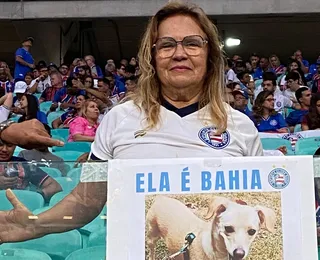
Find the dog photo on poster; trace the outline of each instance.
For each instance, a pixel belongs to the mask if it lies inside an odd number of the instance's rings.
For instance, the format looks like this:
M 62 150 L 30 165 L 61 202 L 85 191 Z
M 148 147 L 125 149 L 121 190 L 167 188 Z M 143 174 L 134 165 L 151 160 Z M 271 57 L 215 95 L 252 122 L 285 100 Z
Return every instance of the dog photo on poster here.
M 193 239 L 187 251 L 178 255 L 173 259 L 183 259 L 187 253 L 190 259 L 234 259 L 263 260 L 268 259 L 279 260 L 283 259 L 282 248 L 283 247 L 281 221 L 281 192 L 247 193 L 236 193 L 195 194 L 189 195 L 150 195 L 145 197 L 146 219 L 146 260 L 158 260 L 169 259 L 184 246 L 187 237 L 191 235 Z

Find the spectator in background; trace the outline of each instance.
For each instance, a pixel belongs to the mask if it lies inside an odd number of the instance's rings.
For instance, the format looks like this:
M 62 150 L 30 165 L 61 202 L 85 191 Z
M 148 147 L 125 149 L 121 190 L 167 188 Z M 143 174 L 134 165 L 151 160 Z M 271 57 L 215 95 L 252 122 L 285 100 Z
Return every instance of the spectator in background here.
M 20 101 L 20 108 L 24 110 L 24 114 L 20 117 L 18 121 L 19 123 L 24 121 L 27 120 L 37 119 L 38 120 L 44 124 L 48 124 L 46 115 L 45 114 L 45 113 L 39 110 L 39 104 L 37 98 L 31 94 L 23 94 Z
M 22 162 L 26 162 L 25 158 L 17 157 L 13 156 L 16 146 L 12 144 L 4 143 L 0 143 L 0 162 L 9 162 L 5 164 L 0 163 L 0 190 L 11 189 L 17 189 L 21 190 L 28 189 L 31 183 L 36 186 L 38 190 L 37 190 L 44 198 L 48 202 L 52 196 L 62 190 L 61 186 L 52 178 L 46 173 L 37 167 L 31 168 L 29 164 Z
M 30 89 L 29 90 L 30 93 L 41 93 L 47 88 L 51 86 L 51 80 L 49 75 L 49 71 L 47 67 L 42 65 L 39 67 L 40 76 L 34 80 L 35 81 L 30 84 L 32 85 Z
M 233 66 L 232 60 L 230 59 L 226 59 L 225 64 L 225 73 L 226 85 L 227 85 L 234 82 L 239 82 L 239 80 L 236 75 L 232 68 Z
M 110 73 L 112 74 L 115 73 L 116 69 L 116 67 L 113 61 L 111 60 L 109 60 L 105 67 L 105 74 Z
M 55 64 L 51 62 L 48 66 L 48 71 L 49 75 L 50 75 L 55 72 L 61 73 L 59 71 L 59 69 L 56 64 Z
M 98 65 L 95 64 L 95 59 L 92 55 L 88 55 L 84 57 L 85 60 L 88 66 L 90 67 L 92 76 L 94 78 L 99 78 L 103 77 L 103 73 L 101 69 Z
M 54 101 L 55 94 L 62 88 L 63 88 L 63 81 L 60 73 L 58 72 L 54 72 L 50 74 L 51 86 L 46 88 L 42 93 L 40 99 L 39 98 L 39 103 L 50 101 Z
M 250 60 L 249 58 L 253 71 L 255 72 L 258 67 L 259 67 L 260 57 L 255 53 L 254 53 L 250 56 Z
M 14 87 L 14 83 L 13 80 L 10 80 L 8 75 L 10 75 L 12 79 L 12 77 L 10 73 L 7 69 L 3 68 L 0 68 L 0 81 L 1 87 L 4 91 L 4 93 L 13 92 Z
M 61 73 L 63 82 L 65 82 L 67 79 L 69 75 L 69 67 L 66 63 L 62 63 L 59 68 L 59 72 Z
M 136 92 L 138 81 L 138 77 L 136 76 L 132 76 L 128 78 L 126 78 L 125 83 L 126 90 L 127 90 L 125 95 L 127 96 L 129 94 Z
M 26 161 L 30 161 L 34 160 L 38 162 L 43 161 L 50 162 L 52 168 L 57 168 L 62 174 L 62 176 L 66 176 L 67 172 L 67 169 L 64 163 L 63 159 L 53 154 L 49 151 L 48 147 L 43 147 L 45 148 L 41 148 L 29 150 L 23 150 L 19 153 L 18 157 L 25 159 Z M 44 126 L 47 132 L 50 136 L 51 138 L 51 130 L 49 126 L 45 124 L 44 125 Z
M 31 47 L 32 47 L 34 40 L 32 37 L 27 37 L 29 38 L 24 39 L 22 43 L 22 47 L 17 50 L 15 54 L 15 66 L 14 77 L 16 80 L 21 79 L 23 80 L 27 72 L 31 72 L 30 71 L 35 68 L 34 61 L 34 60 L 30 52 Z
M 128 60 L 123 58 L 122 60 L 121 58 L 120 65 L 122 65 L 125 67 L 128 66 Z
M 21 109 L 21 105 L 20 103 L 22 96 L 26 93 L 27 89 L 27 84 L 23 81 L 19 81 L 15 83 L 14 94 L 16 94 L 16 95 L 13 99 L 13 105 L 12 112 L 16 114 L 23 114 L 25 110 Z
M 105 78 L 110 82 L 111 98 L 114 102 L 112 103 L 116 103 L 120 101 L 125 95 L 126 89 L 124 84 L 122 81 L 118 80 L 109 72 L 108 73 L 106 72 Z
M 320 60 L 318 60 L 316 66 L 317 70 L 315 74 L 313 75 L 312 80 L 312 93 L 315 93 L 320 92 Z
M 35 79 L 39 77 L 40 77 L 39 67 L 35 67 L 32 72 L 33 74 L 33 78 Z
M 287 69 L 288 69 L 287 73 L 292 72 L 297 72 L 299 75 L 299 84 L 307 86 L 306 78 L 305 77 L 303 72 L 301 68 L 301 64 L 298 60 L 294 59 L 290 59 L 288 63 Z M 285 76 L 281 78 L 280 84 L 280 88 L 283 90 L 285 90 L 287 87 L 287 80 L 286 76 Z
M 10 92 L 0 98 L 0 122 L 6 121 L 8 118 L 10 114 L 13 102 L 13 94 L 14 93 Z
M 253 76 L 254 80 L 262 79 L 262 76 L 264 72 L 273 71 L 270 67 L 269 60 L 267 57 L 261 57 L 259 64 L 259 67 L 256 68 Z
M 285 73 L 286 71 L 286 69 L 284 65 L 281 65 L 280 60 L 277 55 L 274 54 L 270 56 L 269 59 L 271 66 L 271 67 L 277 76 L 279 76 Z
M 227 103 L 232 107 L 234 107 L 234 98 L 233 94 L 232 94 L 234 90 L 234 86 L 232 85 L 235 83 L 230 83 L 232 84 L 228 84 L 224 89 L 224 93 L 223 100 Z
M 98 127 L 98 120 L 100 113 L 97 103 L 91 100 L 87 100 L 82 107 L 81 112 L 81 116 L 80 116 L 75 119 L 70 123 L 69 132 L 68 142 L 81 141 L 89 142 L 93 142 L 95 137 L 96 131 Z
M 31 85 L 34 79 L 33 74 L 32 72 L 28 72 L 25 77 L 24 80 L 26 83 L 29 90 L 31 87 Z
M 320 129 L 320 93 L 316 93 L 312 95 L 310 104 L 309 111 L 304 117 L 301 124 L 302 126 L 302 130 L 304 131 L 309 130 L 313 130 Z
M 81 110 L 86 100 L 86 96 L 80 95 L 78 95 L 74 109 L 70 110 L 71 111 L 66 112 L 52 122 L 52 126 L 54 129 L 61 128 L 69 128 L 70 124 L 76 117 L 81 116 Z
M 248 106 L 248 101 L 246 97 L 245 96 L 244 92 L 240 90 L 236 90 L 232 92 L 232 94 L 234 98 L 234 103 L 233 108 L 245 114 L 250 117 L 251 115 L 251 111 L 248 109 L 247 104 Z
M 254 105 L 252 109 L 252 119 L 259 132 L 267 132 L 284 133 L 288 133 L 287 125 L 282 115 L 274 110 L 274 97 L 272 91 L 261 91 L 258 95 L 255 101 Z
M 308 87 L 300 87 L 295 93 L 297 101 L 298 101 L 301 107 L 300 109 L 296 109 L 289 113 L 290 114 L 286 117 L 286 121 L 289 127 L 291 132 L 294 132 L 294 129 L 297 124 L 301 124 L 303 117 L 308 113 L 310 105 L 311 99 L 311 92 Z
M 284 96 L 288 97 L 290 100 L 296 103 L 297 103 L 296 97 L 295 96 L 295 92 L 302 86 L 298 83 L 300 82 L 300 77 L 298 72 L 293 71 L 291 72 L 290 72 L 286 75 L 287 85 L 289 88 L 284 91 Z
M 307 74 L 309 71 L 309 63 L 308 61 L 303 59 L 302 53 L 301 50 L 297 50 L 294 54 L 294 58 L 298 61 L 299 61 L 301 65 L 301 69 L 304 74 Z
M 117 68 L 117 73 L 115 74 L 114 75 L 115 80 L 124 83 L 126 74 L 126 66 L 120 63 L 119 66 L 118 70 Z
M 246 65 L 244 61 L 240 60 L 239 60 L 237 61 L 236 61 L 234 69 L 235 73 L 238 74 L 241 72 L 247 71 L 246 70 Z

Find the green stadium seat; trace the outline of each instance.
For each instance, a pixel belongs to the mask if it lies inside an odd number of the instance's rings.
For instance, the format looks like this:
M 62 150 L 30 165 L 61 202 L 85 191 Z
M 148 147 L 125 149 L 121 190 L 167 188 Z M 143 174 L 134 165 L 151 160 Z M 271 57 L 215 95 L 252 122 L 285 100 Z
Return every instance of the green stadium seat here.
M 17 145 L 14 152 L 14 156 L 18 156 L 18 155 L 21 151 L 25 150 L 25 149 L 18 146 Z
M 81 175 L 82 171 L 82 168 L 80 167 L 76 168 L 74 168 L 70 170 L 67 174 L 67 176 L 71 178 L 76 180 L 80 180 Z
M 98 216 L 93 220 L 89 223 L 83 227 L 79 229 L 80 233 L 85 235 L 89 235 L 94 232 L 98 231 L 102 229 L 105 230 L 106 228 L 106 206 L 105 206 Z
M 302 128 L 301 124 L 297 124 L 294 129 L 295 134 L 297 132 L 303 131 L 302 130 L 301 126 Z
M 43 93 L 34 93 L 33 95 L 37 97 L 39 100 L 40 98 L 42 94 Z
M 43 196 L 37 192 L 25 190 L 13 190 L 14 193 L 19 200 L 31 211 L 35 210 L 35 209 L 43 207 L 45 202 Z M 0 202 L 1 200 L 0 206 L 0 210 L 11 210 L 13 207 L 9 201 L 6 197 L 6 191 L 4 190 L 0 190 Z
M 4 249 L 0 250 L 0 260 L 51 260 L 50 256 L 43 252 L 33 250 L 23 249 L 17 249 L 14 248 L 10 249 Z
M 89 247 L 102 246 L 106 246 L 107 237 L 107 233 L 106 228 L 104 228 L 92 233 L 91 233 L 89 237 L 88 244 L 87 246 Z
M 65 192 L 69 193 L 78 185 L 79 181 L 80 180 L 75 180 L 68 177 L 59 177 L 54 179 L 59 183 L 62 188 L 63 192 Z
M 106 246 L 96 246 L 98 247 L 93 247 L 82 249 L 81 249 L 70 254 L 65 260 L 81 260 L 85 259 L 96 260 L 105 260 L 106 258 Z
M 46 211 L 52 208 L 51 206 L 44 206 L 46 207 L 39 208 L 33 211 L 33 214 L 36 215 L 37 215 Z
M 53 151 L 55 152 L 62 151 L 76 151 L 86 153 L 86 152 L 90 152 L 92 142 L 66 142 L 64 146 L 60 147 L 56 146 L 57 147 L 53 147 Z
M 0 249 L 4 249 L 17 248 L 35 250 L 43 252 L 47 254 L 54 260 L 63 260 L 71 253 L 82 248 L 82 239 L 80 234 L 76 229 L 71 231 L 57 234 L 52 234 L 36 239 L 26 241 L 22 242 L 10 243 L 5 243 L 0 246 Z
M 291 142 L 288 140 L 280 138 L 261 138 L 262 145 L 264 150 L 275 150 L 280 147 L 282 146 L 286 146 L 288 153 L 288 155 L 293 155 L 292 146 Z
M 62 175 L 60 170 L 56 168 L 46 167 L 40 167 L 40 169 L 41 169 L 45 172 L 51 177 L 54 178 L 61 177 Z
M 51 135 L 54 136 L 59 136 L 63 138 L 64 138 L 64 139 L 66 143 L 69 135 L 69 129 L 52 129 L 51 131 Z
M 40 103 L 40 107 L 39 105 L 40 111 L 41 111 L 45 113 L 47 113 L 49 111 L 52 104 L 52 101 L 46 101 L 48 102 L 44 102 Z
M 320 137 L 312 137 L 308 138 L 305 138 L 299 139 L 295 145 L 295 154 L 298 155 L 314 155 L 314 154 L 320 146 Z
M 58 112 L 53 112 L 49 113 L 47 117 L 48 123 L 49 126 L 52 127 L 52 122 L 56 119 L 60 117 L 64 112 L 65 111 L 56 111 Z
M 71 193 L 69 192 L 59 192 L 55 194 L 51 197 L 49 204 L 50 207 L 52 207 L 62 200 L 65 197 L 69 194 Z

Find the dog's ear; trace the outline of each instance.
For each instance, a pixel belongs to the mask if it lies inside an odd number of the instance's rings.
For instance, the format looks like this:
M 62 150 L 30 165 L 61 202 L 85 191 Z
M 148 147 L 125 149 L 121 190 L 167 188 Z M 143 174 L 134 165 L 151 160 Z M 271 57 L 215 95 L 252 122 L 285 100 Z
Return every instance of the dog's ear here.
M 271 209 L 266 207 L 260 206 L 256 206 L 255 208 L 257 211 L 260 221 L 261 228 L 265 229 L 272 233 L 274 233 L 275 230 L 276 216 L 275 212 Z
M 209 204 L 207 213 L 204 217 L 204 219 L 208 220 L 209 219 L 214 215 L 219 215 L 226 210 L 227 206 L 230 201 L 229 199 L 222 197 L 215 196 Z

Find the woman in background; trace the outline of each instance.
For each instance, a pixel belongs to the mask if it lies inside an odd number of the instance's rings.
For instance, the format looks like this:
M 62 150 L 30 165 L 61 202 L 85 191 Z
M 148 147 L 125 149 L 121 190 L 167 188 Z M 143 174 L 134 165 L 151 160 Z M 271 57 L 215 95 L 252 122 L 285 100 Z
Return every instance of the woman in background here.
M 315 93 L 314 95 L 313 93 L 311 100 L 308 114 L 303 118 L 301 124 L 303 132 L 304 131 L 309 130 L 313 130 L 320 129 L 320 93 Z
M 81 116 L 80 116 L 76 118 L 70 123 L 69 132 L 68 142 L 81 141 L 89 142 L 93 142 L 95 137 L 96 132 L 99 124 L 98 120 L 100 113 L 97 103 L 91 100 L 87 100 L 82 107 L 81 112 Z
M 48 124 L 46 115 L 45 114 L 45 113 L 39 110 L 39 104 L 37 99 L 34 95 L 30 94 L 25 94 L 21 97 L 20 104 L 20 108 L 24 110 L 24 114 L 20 117 L 18 121 L 19 123 L 24 121 L 33 119 L 37 119 L 44 124 Z
M 280 113 L 276 112 L 274 108 L 274 97 L 272 91 L 263 91 L 258 94 L 253 107 L 252 119 L 255 125 L 259 132 L 264 132 L 285 133 L 289 133 L 287 125 L 283 117 Z

